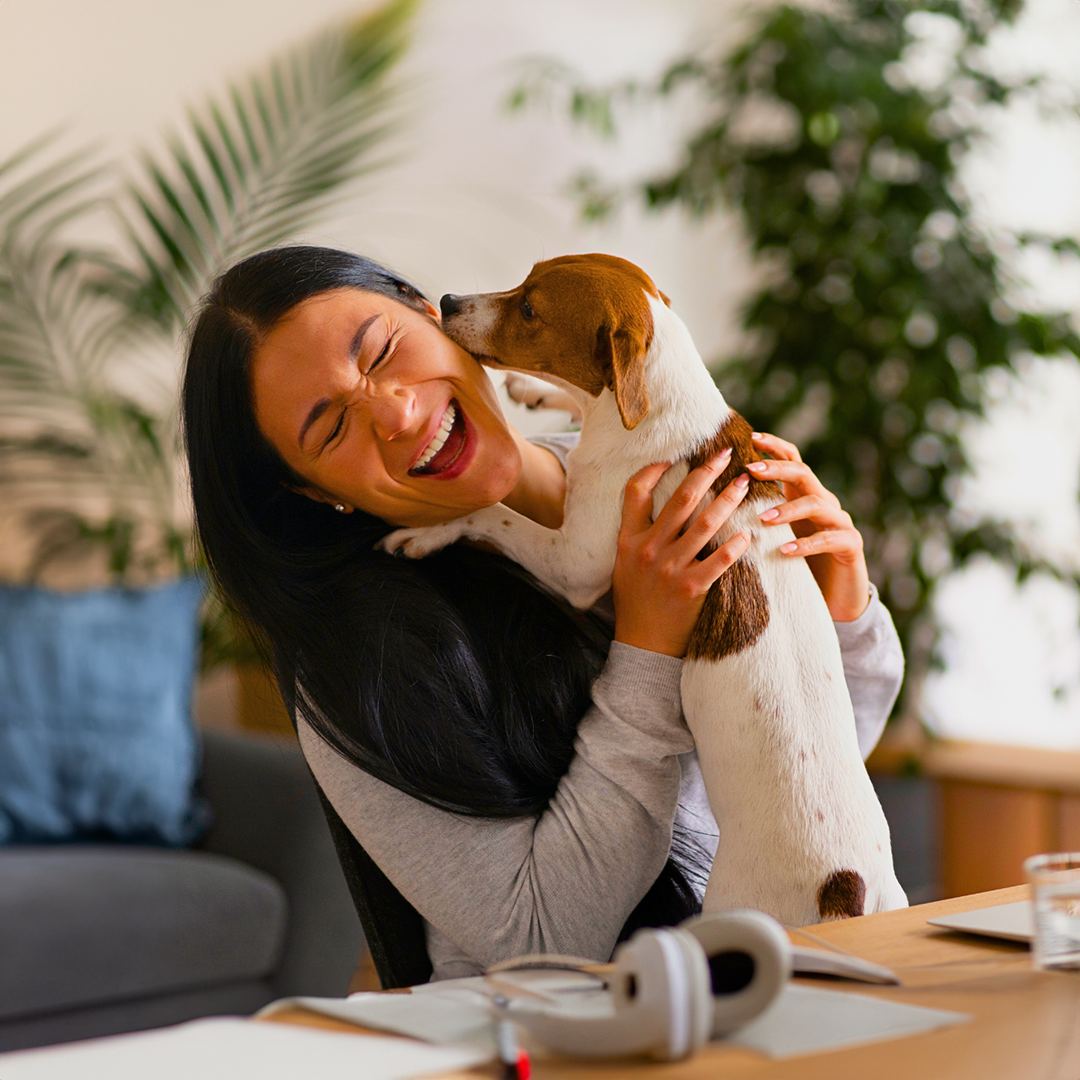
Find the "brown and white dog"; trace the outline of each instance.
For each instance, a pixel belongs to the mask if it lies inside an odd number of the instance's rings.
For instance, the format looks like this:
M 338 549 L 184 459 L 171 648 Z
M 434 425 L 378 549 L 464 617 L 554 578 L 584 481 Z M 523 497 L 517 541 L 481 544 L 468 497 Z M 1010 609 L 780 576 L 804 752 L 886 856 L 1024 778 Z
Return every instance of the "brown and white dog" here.
M 744 907 L 760 909 L 793 926 L 907 906 L 894 872 L 888 826 L 862 762 L 837 639 L 826 605 L 804 560 L 781 557 L 776 549 L 794 537 L 788 525 L 762 527 L 757 514 L 783 500 L 777 484 L 752 479 L 748 495 L 714 540 L 718 545 L 742 528 L 752 534 L 751 548 L 713 585 L 692 636 L 682 675 L 682 707 L 695 740 L 708 797 L 720 829 L 720 844 L 704 898 L 705 912 Z M 657 461 L 674 461 L 654 495 L 655 513 L 690 470 L 730 445 L 733 458 L 712 489 L 718 492 L 760 457 L 752 448 L 748 423 L 724 403 L 685 328 L 647 274 L 624 260 L 594 253 L 538 263 L 521 286 L 505 293 L 442 298 L 443 328 L 450 337 L 488 366 L 538 373 L 570 394 L 584 415 L 580 444 L 569 454 L 564 522 L 560 530 L 550 530 L 498 504 L 443 525 L 395 531 L 382 546 L 419 558 L 462 537 L 490 541 L 577 607 L 589 607 L 610 588 L 625 484 L 641 467 Z

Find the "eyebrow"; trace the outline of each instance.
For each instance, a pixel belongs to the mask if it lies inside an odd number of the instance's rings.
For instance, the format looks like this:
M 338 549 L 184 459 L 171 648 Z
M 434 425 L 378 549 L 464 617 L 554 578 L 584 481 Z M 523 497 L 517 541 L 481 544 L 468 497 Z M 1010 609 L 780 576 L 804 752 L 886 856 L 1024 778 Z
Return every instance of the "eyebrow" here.
M 323 398 L 316 402 L 308 414 L 301 427 L 298 438 L 299 445 L 302 449 L 304 440 L 309 429 L 325 412 L 332 402 L 329 398 Z M 366 334 L 371 325 L 381 317 L 378 313 L 367 319 L 361 324 L 349 345 L 348 354 L 354 362 L 358 357 Z

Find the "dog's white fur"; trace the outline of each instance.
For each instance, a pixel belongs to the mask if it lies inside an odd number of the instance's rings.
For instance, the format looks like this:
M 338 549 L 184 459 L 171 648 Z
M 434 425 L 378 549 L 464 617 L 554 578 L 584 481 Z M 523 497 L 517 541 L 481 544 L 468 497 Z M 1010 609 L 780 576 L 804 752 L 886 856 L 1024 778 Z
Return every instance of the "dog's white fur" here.
M 581 411 L 577 402 L 569 393 L 541 379 L 518 372 L 507 371 L 505 384 L 508 397 L 513 401 L 524 405 L 529 409 L 539 409 L 565 411 L 570 414 L 572 422 L 580 423 L 582 419 Z
M 751 546 L 744 556 L 756 567 L 770 605 L 769 625 L 753 645 L 718 661 L 686 660 L 682 678 L 683 710 L 696 742 L 707 793 L 720 829 L 720 844 L 703 902 L 705 912 L 742 907 L 762 909 L 791 926 L 819 922 L 818 892 L 834 871 L 854 870 L 865 880 L 865 913 L 906 906 L 907 900 L 894 874 L 888 826 L 862 762 L 837 639 L 827 607 L 805 561 L 780 555 L 776 549 L 794 537 L 788 525 L 763 527 L 757 516 L 769 504 L 747 499 L 733 514 L 713 542 L 722 543 L 741 528 L 752 534 Z M 564 524 L 552 531 L 498 504 L 440 526 L 394 531 L 382 544 L 419 558 L 463 537 L 491 542 L 580 609 L 591 605 L 610 588 L 625 484 L 641 467 L 657 461 L 674 461 L 653 495 L 655 514 L 687 474 L 686 457 L 716 434 L 731 412 L 709 375 L 684 324 L 660 299 L 646 295 L 655 329 L 644 363 L 650 410 L 631 432 L 624 427 L 611 390 L 596 397 L 545 373 L 579 404 L 584 420 L 580 443 L 569 454 Z M 482 332 L 495 310 L 483 297 L 472 297 L 472 331 Z

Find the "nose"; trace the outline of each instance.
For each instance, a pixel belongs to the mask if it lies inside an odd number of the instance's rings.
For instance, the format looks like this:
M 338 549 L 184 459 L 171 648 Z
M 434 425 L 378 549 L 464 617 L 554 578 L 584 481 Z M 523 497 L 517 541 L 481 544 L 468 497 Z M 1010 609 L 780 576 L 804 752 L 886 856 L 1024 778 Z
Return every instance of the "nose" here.
M 408 387 L 397 386 L 384 393 L 375 394 L 368 400 L 368 408 L 373 428 L 378 438 L 388 442 L 409 431 L 416 426 L 418 413 L 416 397 Z
M 445 294 L 441 297 L 440 304 L 441 313 L 444 319 L 460 313 L 462 306 L 462 298 L 453 294 Z

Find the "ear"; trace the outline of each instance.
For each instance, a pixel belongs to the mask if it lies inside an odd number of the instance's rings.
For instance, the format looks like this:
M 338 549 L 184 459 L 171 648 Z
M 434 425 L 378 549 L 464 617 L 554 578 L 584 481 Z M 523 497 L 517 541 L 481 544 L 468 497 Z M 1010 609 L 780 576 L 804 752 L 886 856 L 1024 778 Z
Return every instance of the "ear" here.
M 669 297 L 664 293 L 658 289 L 658 294 L 661 299 L 665 304 L 669 309 L 671 305 Z
M 597 334 L 596 353 L 597 362 L 604 375 L 605 385 L 613 391 L 624 428 L 632 431 L 648 414 L 650 406 L 644 375 L 646 346 L 642 332 L 601 326 Z
M 297 486 L 285 484 L 284 486 L 293 493 L 303 496 L 316 502 L 320 502 L 336 509 L 338 505 L 344 506 L 343 513 L 351 513 L 355 507 L 343 503 L 338 499 L 330 496 L 316 487 L 310 486 Z

